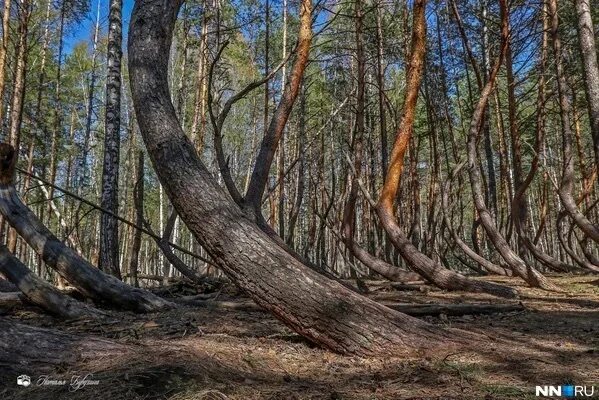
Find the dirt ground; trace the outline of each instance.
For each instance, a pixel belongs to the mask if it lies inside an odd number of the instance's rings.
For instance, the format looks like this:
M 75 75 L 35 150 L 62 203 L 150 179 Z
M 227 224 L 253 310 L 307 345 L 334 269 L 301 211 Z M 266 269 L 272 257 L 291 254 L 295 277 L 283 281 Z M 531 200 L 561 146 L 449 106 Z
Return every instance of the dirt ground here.
M 83 339 L 98 335 L 126 346 L 126 351 L 90 358 L 80 358 L 70 364 L 40 365 L 29 371 L 33 384 L 28 388 L 16 386 L 16 376 L 8 382 L 19 366 L 1 364 L 0 399 L 20 400 L 89 399 L 130 400 L 145 399 L 192 400 L 251 399 L 535 399 L 534 385 L 558 385 L 562 384 L 595 385 L 596 399 L 599 391 L 599 285 L 591 283 L 598 277 L 570 276 L 553 278 L 567 293 L 551 293 L 529 289 L 514 278 L 494 278 L 492 280 L 517 287 L 523 295 L 519 301 L 511 302 L 484 295 L 444 292 L 427 287 L 422 291 L 403 291 L 383 287 L 368 294 L 375 300 L 402 303 L 522 303 L 525 310 L 489 315 L 479 315 L 422 317 L 432 323 L 476 332 L 488 338 L 472 351 L 437 354 L 418 359 L 344 357 L 316 348 L 289 330 L 265 312 L 249 309 L 227 309 L 207 307 L 188 307 L 153 315 L 115 313 L 104 323 L 90 321 L 62 322 L 25 307 L 2 311 L 3 316 L 27 324 L 70 332 Z M 39 386 L 35 384 L 41 374 L 69 381 L 73 375 L 88 375 L 100 382 L 71 392 L 67 386 Z M 219 300 L 238 301 L 245 300 L 230 287 L 219 294 Z

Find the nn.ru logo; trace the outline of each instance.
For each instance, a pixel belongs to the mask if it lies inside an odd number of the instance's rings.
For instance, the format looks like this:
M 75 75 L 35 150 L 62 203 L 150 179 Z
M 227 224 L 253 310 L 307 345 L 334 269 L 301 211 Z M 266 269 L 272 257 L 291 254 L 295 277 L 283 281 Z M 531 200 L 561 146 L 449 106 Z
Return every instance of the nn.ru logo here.
M 554 396 L 574 398 L 577 397 L 590 397 L 594 395 L 594 386 L 585 386 L 565 385 L 560 386 L 536 386 L 535 392 L 536 396 Z

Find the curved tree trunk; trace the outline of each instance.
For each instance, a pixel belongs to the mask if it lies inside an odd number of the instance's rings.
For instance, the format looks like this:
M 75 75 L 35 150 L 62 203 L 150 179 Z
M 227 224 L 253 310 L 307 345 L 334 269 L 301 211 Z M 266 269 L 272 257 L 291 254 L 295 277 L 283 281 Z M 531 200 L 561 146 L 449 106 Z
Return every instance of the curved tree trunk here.
M 180 127 L 170 98 L 167 75 L 169 51 L 175 22 L 182 0 L 139 0 L 135 4 L 130 26 L 129 47 L 129 67 L 133 100 L 144 141 L 159 178 L 179 215 L 197 239 L 224 272 L 258 304 L 271 312 L 288 326 L 312 342 L 338 352 L 350 354 L 382 353 L 394 349 L 401 354 L 412 354 L 421 349 L 437 347 L 449 339 L 449 332 L 390 309 L 355 293 L 303 265 L 276 244 L 252 222 L 219 186 L 199 158 L 191 143 Z
M 53 286 L 37 276 L 32 272 L 15 257 L 10 252 L 6 246 L 0 244 L 0 272 L 21 291 L 27 300 L 52 314 L 68 319 L 86 317 L 94 317 L 98 315 L 99 311 L 62 293 Z
M 273 161 L 275 152 L 283 135 L 287 121 L 290 115 L 299 92 L 304 73 L 309 59 L 310 48 L 312 41 L 312 0 L 302 0 L 299 5 L 300 11 L 300 24 L 298 36 L 297 57 L 292 69 L 288 85 L 284 89 L 281 99 L 275 111 L 261 144 L 244 201 L 244 205 L 252 209 L 256 215 L 261 214 L 262 200 L 267 183 L 271 165 Z
M 483 89 L 473 114 L 468 134 L 468 168 L 475 206 L 479 214 L 480 220 L 490 240 L 513 271 L 530 285 L 548 290 L 559 291 L 557 287 L 535 269 L 525 263 L 511 247 L 499 231 L 493 218 L 485 203 L 484 194 L 481 183 L 482 179 L 478 161 L 477 145 L 479 134 L 488 100 L 494 88 L 496 79 L 505 54 L 508 31 L 508 20 L 506 0 L 500 0 L 502 19 L 502 45 L 499 57 L 491 72 L 489 79 Z
M 94 299 L 104 301 L 115 306 L 139 312 L 151 312 L 173 307 L 173 304 L 144 290 L 130 287 L 116 278 L 106 274 L 85 260 L 70 248 L 66 246 L 40 222 L 37 217 L 20 199 L 14 186 L 15 151 L 12 146 L 2 143 L 0 147 L 0 212 L 6 220 L 46 263 L 82 293 Z
M 539 167 L 540 161 L 540 157 L 544 150 L 545 130 L 545 121 L 546 81 L 545 76 L 547 60 L 548 44 L 548 19 L 546 13 L 545 4 L 541 11 L 541 16 L 543 24 L 543 32 L 541 42 L 541 55 L 539 63 L 539 76 L 536 112 L 535 142 L 534 153 L 529 172 L 525 178 L 515 179 L 515 192 L 512 201 L 512 220 L 521 243 L 533 256 L 537 260 L 550 269 L 559 272 L 568 272 L 574 269 L 574 267 L 544 252 L 530 239 L 531 235 L 530 228 L 528 224 L 528 217 L 526 200 L 526 192 L 532 182 Z M 510 97 L 515 104 L 514 92 L 512 87 Z M 510 130 L 516 130 L 515 123 L 510 122 Z M 510 112 L 510 120 L 515 119 L 515 112 Z M 512 136 L 518 137 L 517 130 Z M 513 147 L 518 147 L 519 152 L 519 145 Z M 514 103 L 511 107 L 515 107 Z
M 438 287 L 449 290 L 461 290 L 477 292 L 484 292 L 503 297 L 517 297 L 517 292 L 511 288 L 491 283 L 471 280 L 460 274 L 445 268 L 418 250 L 401 230 L 394 215 L 393 205 L 399 189 L 405 155 L 412 136 L 415 113 L 420 85 L 423 73 L 426 48 L 426 39 L 425 0 L 415 0 L 414 5 L 414 16 L 411 57 L 407 75 L 406 93 L 401 120 L 398 128 L 395 142 L 391 155 L 390 162 L 383 188 L 377 207 L 377 213 L 386 232 L 389 236 L 391 241 L 413 270 Z
M 572 137 L 570 115 L 571 108 L 568 96 L 568 87 L 563 67 L 561 42 L 558 31 L 559 27 L 559 19 L 556 0 L 548 0 L 549 16 L 551 20 L 550 29 L 554 52 L 560 115 L 563 146 L 563 168 L 562 177 L 558 193 L 561 201 L 564 207 L 577 226 L 594 241 L 599 243 L 599 226 L 590 221 L 579 208 L 572 194 L 575 176 L 574 165 L 574 157 L 572 151 Z
M 464 161 L 455 167 L 450 176 L 445 183 L 441 201 L 442 205 L 444 222 L 450 234 L 454 241 L 467 256 L 482 267 L 488 272 L 494 274 L 506 276 L 512 275 L 510 271 L 488 260 L 477 253 L 466 244 L 460 237 L 456 231 L 451 225 L 451 222 L 449 218 L 449 195 L 451 191 L 451 187 L 455 176 L 457 176 L 465 165 Z

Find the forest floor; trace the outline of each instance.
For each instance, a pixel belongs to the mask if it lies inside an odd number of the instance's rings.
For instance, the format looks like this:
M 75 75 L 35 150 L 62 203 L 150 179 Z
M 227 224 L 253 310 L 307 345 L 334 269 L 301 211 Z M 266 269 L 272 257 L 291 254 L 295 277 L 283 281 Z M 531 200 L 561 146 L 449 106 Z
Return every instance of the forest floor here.
M 405 291 L 382 287 L 368 295 L 380 301 L 402 303 L 522 304 L 525 310 L 498 314 L 422 317 L 432 323 L 477 332 L 490 339 L 480 343 L 480 350 L 433 355 L 418 359 L 344 357 L 316 348 L 289 330 L 267 313 L 244 306 L 248 301 L 229 286 L 219 294 L 219 300 L 243 304 L 240 308 L 187 307 L 159 314 L 141 315 L 114 312 L 106 322 L 61 322 L 23 306 L 2 312 L 3 316 L 25 324 L 69 332 L 84 339 L 98 335 L 126 346 L 126 351 L 90 358 L 80 358 L 69 364 L 35 366 L 36 371 L 26 371 L 31 374 L 32 386 L 25 388 L 0 380 L 0 398 L 13 400 L 94 399 L 126 400 L 145 399 L 192 400 L 249 399 L 535 399 L 535 385 L 575 384 L 599 387 L 599 285 L 595 276 L 552 277 L 567 293 L 550 293 L 528 288 L 512 277 L 491 279 L 518 288 L 523 295 L 519 301 L 512 302 L 478 294 L 444 292 L 427 287 L 424 291 Z M 36 386 L 35 381 L 43 374 L 59 379 L 66 379 L 91 372 L 99 384 L 70 392 L 67 386 Z

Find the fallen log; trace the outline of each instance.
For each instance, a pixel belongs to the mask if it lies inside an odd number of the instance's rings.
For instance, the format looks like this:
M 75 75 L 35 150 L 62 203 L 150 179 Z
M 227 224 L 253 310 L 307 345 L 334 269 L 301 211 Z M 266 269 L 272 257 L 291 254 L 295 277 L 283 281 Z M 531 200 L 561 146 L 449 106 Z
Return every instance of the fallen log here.
M 412 316 L 437 316 L 443 314 L 449 316 L 476 315 L 481 315 L 520 311 L 526 310 L 522 304 L 416 304 L 394 303 L 382 303 L 386 306 L 393 309 Z
M 390 308 L 408 315 L 417 317 L 428 316 L 438 316 L 442 314 L 449 316 L 478 315 L 483 315 L 510 312 L 522 311 L 526 308 L 521 304 L 415 304 L 401 303 L 381 302 L 379 303 Z M 251 300 L 244 301 L 225 301 L 203 300 L 199 298 L 179 298 L 174 301 L 191 306 L 205 307 L 211 309 L 223 309 L 245 311 L 265 311 Z
M 97 317 L 101 312 L 63 293 L 49 283 L 38 277 L 15 257 L 10 252 L 6 246 L 0 244 L 0 270 L 6 277 L 11 282 L 21 291 L 24 298 L 29 302 L 54 315 L 69 319 L 89 317 Z
M 14 292 L 18 291 L 18 288 L 13 284 L 7 280 L 3 278 L 1 279 L 0 280 L 0 292 Z M 1 271 L 0 273 L 1 275 Z
M 49 267 L 55 270 L 71 284 L 86 296 L 112 305 L 121 308 L 139 312 L 152 312 L 170 308 L 175 305 L 143 289 L 134 288 L 103 272 L 78 255 L 75 251 L 63 244 L 37 217 L 20 199 L 14 186 L 14 175 L 16 158 L 14 148 L 8 144 L 0 143 L 0 212 L 20 236 L 27 242 Z
M 10 308 L 14 307 L 23 303 L 23 296 L 21 292 L 0 292 L 0 308 Z
M 126 357 L 132 347 L 97 337 L 87 335 L 83 336 L 75 335 L 59 331 L 20 324 L 5 318 L 0 318 L 0 371 L 0 382 L 13 382 L 17 375 L 24 374 L 32 376 L 38 376 L 45 371 L 53 371 L 57 367 L 63 365 L 74 365 L 80 360 L 90 360 L 109 357 Z

